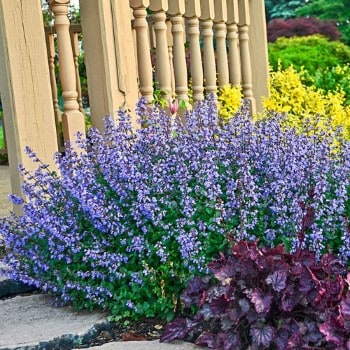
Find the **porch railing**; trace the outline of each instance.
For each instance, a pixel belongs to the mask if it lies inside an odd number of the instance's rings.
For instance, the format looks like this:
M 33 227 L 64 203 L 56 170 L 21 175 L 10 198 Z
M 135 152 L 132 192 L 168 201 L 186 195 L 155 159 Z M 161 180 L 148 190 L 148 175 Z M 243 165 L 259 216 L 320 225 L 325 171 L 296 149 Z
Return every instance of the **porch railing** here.
M 189 89 L 191 88 L 194 103 L 204 98 L 206 93 L 217 93 L 217 89 L 230 84 L 234 86 L 241 85 L 243 90 L 244 97 L 250 104 L 252 113 L 256 112 L 256 99 L 261 96 L 254 96 L 252 77 L 251 49 L 255 45 L 250 43 L 251 12 L 249 0 L 176 0 L 168 1 L 130 0 L 130 22 L 133 30 L 135 48 L 130 48 L 130 55 L 135 52 L 137 64 L 137 73 L 140 96 L 144 96 L 150 103 L 154 100 L 154 88 L 161 90 L 165 99 L 176 97 L 189 105 Z M 55 26 L 46 26 L 45 31 L 56 126 L 58 134 L 61 136 L 62 112 L 59 108 L 58 99 L 55 58 L 57 54 L 56 33 Z M 81 25 L 74 24 L 66 27 L 69 32 L 74 63 L 76 91 L 79 111 L 84 115 L 85 113 L 82 102 L 78 60 L 79 54 L 79 38 L 82 32 Z M 58 137 L 59 143 L 63 147 L 63 138 Z M 262 60 L 261 65 L 268 63 Z
M 68 16 L 69 0 L 47 0 L 54 15 L 54 25 L 43 29 L 40 3 L 36 0 L 28 0 L 24 2 L 0 1 L 0 23 L 2 27 L 0 45 L 0 94 L 3 98 L 4 118 L 7 137 L 7 149 L 10 163 L 12 188 L 15 193 L 20 193 L 21 178 L 17 173 L 17 165 L 21 163 L 28 168 L 34 167 L 24 154 L 25 145 L 35 149 L 40 159 L 55 167 L 52 156 L 57 149 L 63 149 L 63 142 L 73 140 L 77 132 L 85 133 L 86 126 L 79 75 L 80 47 L 84 49 L 92 124 L 100 128 L 105 114 L 113 114 L 121 106 L 133 109 L 138 97 L 144 96 L 150 104 L 154 98 L 155 87 L 163 92 L 163 98 L 177 98 L 184 101 L 188 106 L 203 99 L 207 93 L 216 93 L 219 88 L 229 84 L 242 86 L 244 98 L 249 102 L 252 113 L 259 109 L 260 97 L 267 94 L 268 65 L 264 0 L 128 0 L 84 0 L 80 2 L 81 25 L 71 25 Z

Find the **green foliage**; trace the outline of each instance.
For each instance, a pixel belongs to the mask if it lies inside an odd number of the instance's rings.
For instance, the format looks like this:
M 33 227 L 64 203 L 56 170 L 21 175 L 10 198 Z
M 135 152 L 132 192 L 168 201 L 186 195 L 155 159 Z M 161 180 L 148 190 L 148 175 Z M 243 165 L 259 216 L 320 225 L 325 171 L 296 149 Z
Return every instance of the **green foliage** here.
M 3 128 L 3 127 L 0 127 L 0 150 L 2 147 L 3 149 L 5 145 L 4 141 Z
M 326 91 L 343 91 L 345 95 L 345 99 L 344 103 L 347 105 L 350 105 L 350 67 L 348 64 L 343 66 L 328 67 L 324 70 L 317 70 L 314 75 L 309 77 L 310 83 L 314 85 L 318 89 L 322 89 Z
M 283 18 L 285 19 L 295 17 L 295 10 L 302 6 L 305 5 L 305 0 L 291 0 L 293 1 L 285 0 L 266 0 L 265 3 L 265 8 L 267 21 L 268 21 L 274 18 Z
M 330 67 L 342 66 L 350 62 L 350 48 L 342 43 L 335 41 L 329 41 L 324 37 L 317 35 L 305 37 L 281 38 L 277 39 L 277 41 L 268 45 L 270 64 L 275 71 L 278 69 L 279 61 L 281 62 L 281 67 L 285 69 L 292 65 L 298 72 L 303 66 L 313 77 L 318 69 L 325 70 Z
M 303 84 L 309 86 L 313 86 L 317 89 L 321 89 L 327 92 L 343 91 L 346 105 L 350 105 L 350 68 L 348 62 L 350 62 L 350 48 L 342 43 L 335 41 L 330 41 L 323 37 L 316 35 L 307 37 L 280 38 L 274 43 L 269 43 L 269 52 L 270 64 L 275 72 L 280 69 L 285 70 L 292 66 L 298 72 L 302 72 L 303 80 Z
M 49 5 L 46 0 L 42 0 L 41 2 L 42 6 L 42 10 L 43 16 L 44 25 L 53 25 L 54 17 Z M 72 4 L 70 4 L 68 8 L 68 16 L 72 24 L 76 24 L 80 23 L 80 11 Z
M 297 16 L 301 17 L 314 16 L 320 19 L 327 19 L 336 20 L 339 24 L 339 29 L 342 34 L 342 38 L 346 44 L 350 44 L 350 28 L 349 24 L 350 16 L 350 0 L 314 0 L 307 3 L 303 6 L 298 8 L 295 12 Z

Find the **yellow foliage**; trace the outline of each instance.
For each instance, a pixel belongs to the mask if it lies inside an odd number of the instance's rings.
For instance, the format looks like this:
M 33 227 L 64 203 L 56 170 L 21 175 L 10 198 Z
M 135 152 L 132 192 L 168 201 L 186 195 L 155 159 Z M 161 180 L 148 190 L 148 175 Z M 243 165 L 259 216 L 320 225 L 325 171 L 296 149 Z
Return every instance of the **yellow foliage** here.
M 306 118 L 312 121 L 317 121 L 317 127 L 326 128 L 328 124 L 335 130 L 342 126 L 345 139 L 350 140 L 350 108 L 345 106 L 345 99 L 344 92 L 340 91 L 325 92 L 323 89 L 317 89 L 313 86 L 307 86 L 303 83 L 305 71 L 298 72 L 291 66 L 285 70 L 279 69 L 275 72 L 270 72 L 269 84 L 270 96 L 263 99 L 263 103 L 264 109 L 282 113 L 285 112 L 288 116 L 285 122 L 290 126 L 301 130 Z M 263 116 L 257 116 L 258 119 Z
M 236 86 L 228 85 L 218 90 L 218 112 L 219 116 L 225 124 L 230 118 L 232 118 L 238 110 L 241 104 L 243 96 L 241 86 Z

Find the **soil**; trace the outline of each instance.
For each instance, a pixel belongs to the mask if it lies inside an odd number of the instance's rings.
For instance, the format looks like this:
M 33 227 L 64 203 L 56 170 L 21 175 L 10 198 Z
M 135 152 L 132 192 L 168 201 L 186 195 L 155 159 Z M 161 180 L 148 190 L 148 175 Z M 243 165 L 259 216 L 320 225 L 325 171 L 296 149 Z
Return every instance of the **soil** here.
M 75 348 L 84 348 L 92 346 L 97 346 L 102 345 L 109 342 L 116 341 L 134 341 L 155 340 L 159 339 L 166 322 L 161 320 L 153 319 L 145 319 L 145 320 L 134 322 L 132 322 L 127 325 L 123 325 L 123 322 L 117 324 L 115 323 L 111 325 L 111 330 L 107 331 L 105 330 L 101 331 L 99 335 L 92 341 L 88 344 L 85 344 L 80 347 L 78 346 Z

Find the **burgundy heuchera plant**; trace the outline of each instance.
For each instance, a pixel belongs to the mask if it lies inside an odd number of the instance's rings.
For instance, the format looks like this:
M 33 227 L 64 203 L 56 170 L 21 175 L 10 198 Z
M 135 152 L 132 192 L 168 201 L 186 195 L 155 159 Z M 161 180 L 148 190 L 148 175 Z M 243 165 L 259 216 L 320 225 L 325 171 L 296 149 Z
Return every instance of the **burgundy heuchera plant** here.
M 294 253 L 287 253 L 282 245 L 272 248 L 259 248 L 257 241 L 253 242 L 240 241 L 232 247 L 230 254 L 224 255 L 209 264 L 209 270 L 213 276 L 195 277 L 181 295 L 181 300 L 186 310 L 196 310 L 188 317 L 177 318 L 166 327 L 161 337 L 161 342 L 170 342 L 179 339 L 195 342 L 199 346 L 215 349 L 281 349 L 350 349 L 350 273 L 346 274 L 346 270 L 334 256 L 326 253 L 318 262 L 313 252 L 300 249 Z

